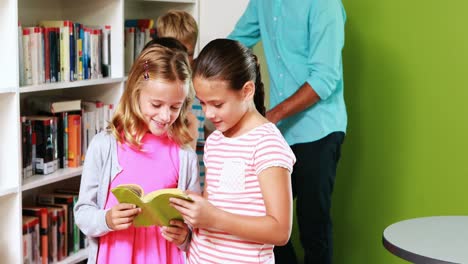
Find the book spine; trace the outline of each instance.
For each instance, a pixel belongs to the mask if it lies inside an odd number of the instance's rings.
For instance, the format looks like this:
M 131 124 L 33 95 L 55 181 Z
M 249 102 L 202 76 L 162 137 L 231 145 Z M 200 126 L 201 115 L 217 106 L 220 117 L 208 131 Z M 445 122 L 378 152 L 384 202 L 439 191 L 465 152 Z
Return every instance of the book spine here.
M 58 113 L 57 124 L 57 157 L 59 161 L 59 168 L 65 168 L 64 165 L 64 135 L 65 131 L 63 118 L 64 114 L 65 113 Z
M 134 60 L 134 48 L 135 42 L 134 44 L 135 38 L 135 28 L 131 27 L 127 28 L 125 28 L 125 72 L 127 73 L 129 72 Z
M 53 117 L 52 118 L 51 126 L 52 130 L 52 139 L 53 151 L 53 155 L 54 171 L 58 170 L 59 166 L 58 147 L 58 118 L 55 116 Z
M 44 37 L 43 35 L 44 41 L 44 51 L 45 49 L 44 56 L 44 69 L 45 81 L 46 83 L 50 83 L 51 81 L 51 70 L 50 72 L 51 64 L 51 56 L 50 34 L 51 28 L 44 28 Z
M 32 132 L 31 143 L 31 157 L 32 157 L 31 161 L 32 165 L 32 174 L 35 174 L 36 168 L 36 156 L 37 156 L 36 152 L 36 148 L 37 142 L 35 128 L 35 121 L 32 120 L 31 123 Z
M 74 81 L 75 79 L 76 68 L 75 59 L 75 42 L 74 27 L 74 23 L 73 23 L 70 21 L 68 21 L 69 31 L 69 53 L 70 71 L 70 75 L 69 77 L 70 81 Z
M 32 259 L 33 259 L 32 263 L 40 263 L 41 256 L 40 255 L 40 242 L 41 238 L 40 233 L 40 228 L 39 219 L 36 220 L 38 221 L 35 221 L 32 228 L 33 228 L 32 237 Z
M 23 68 L 24 66 L 23 75 L 24 73 L 23 80 L 23 85 L 32 85 L 32 67 L 31 46 L 31 32 L 30 28 L 24 28 L 23 31 L 22 39 L 23 47 Z
M 23 30 L 21 24 L 22 23 L 18 23 L 18 48 L 19 62 L 19 78 L 20 86 L 23 86 L 24 84 L 24 66 L 23 47 Z
M 104 28 L 102 38 L 102 71 L 103 77 L 107 77 L 111 76 L 110 51 L 110 44 L 111 34 L 110 29 L 111 31 L 111 26 L 107 24 Z
M 23 215 L 34 216 L 35 216 L 39 218 L 39 228 L 40 244 L 39 242 L 40 248 L 40 255 L 39 262 L 43 264 L 48 264 L 48 251 L 49 253 L 48 244 L 48 216 L 47 209 L 45 208 L 31 209 L 27 209 L 23 208 Z
M 81 164 L 81 115 L 71 114 L 68 117 L 68 124 L 69 128 L 68 133 L 68 167 L 79 167 Z
M 99 53 L 98 52 L 98 42 L 99 40 L 98 35 L 98 31 L 96 30 L 92 30 L 91 34 L 90 43 L 91 41 L 90 50 L 90 60 L 91 74 L 91 78 L 94 79 L 99 78 L 98 65 L 99 61 L 98 60 Z
M 70 24 L 69 26 L 70 21 L 65 21 L 64 20 L 62 28 L 61 26 L 62 35 L 63 51 L 63 60 L 62 58 L 63 65 L 62 67 L 63 71 L 62 75 L 64 79 L 62 80 L 65 81 L 70 81 Z
M 56 63 L 55 70 L 56 70 L 55 74 L 57 82 L 62 81 L 62 75 L 61 77 L 62 69 L 62 55 L 61 38 L 61 31 L 59 27 L 56 27 L 55 30 L 55 37 Z
M 83 74 L 83 40 L 84 34 L 83 25 L 81 24 L 77 24 L 77 31 L 76 29 L 77 35 L 78 37 L 76 42 L 77 50 L 77 78 L 78 80 L 82 80 L 84 79 Z
M 63 114 L 63 121 L 64 131 L 63 138 L 64 150 L 63 148 L 64 155 L 63 160 L 64 168 L 68 168 L 69 167 L 68 162 L 69 155 L 68 152 L 69 138 L 68 134 L 69 136 L 68 114 L 69 113 L 65 112 Z
M 23 263 L 32 263 L 32 236 L 28 223 L 23 223 L 22 229 L 23 229 L 22 237 L 23 239 Z
M 87 112 L 83 111 L 81 118 L 81 129 L 82 127 L 81 134 L 81 139 L 82 137 L 81 144 L 81 164 L 83 164 L 85 159 L 86 151 L 88 144 L 88 132 L 87 132 L 89 128 L 89 120 L 88 116 L 90 115 L 90 112 Z
M 32 133 L 31 120 L 27 120 L 25 117 L 21 117 L 22 133 L 22 161 L 23 175 L 23 179 L 29 178 L 32 174 Z
M 66 230 L 65 225 L 66 225 L 64 213 L 64 209 L 60 208 L 58 213 L 57 238 L 58 236 L 57 242 L 58 246 L 57 255 L 59 261 L 63 260 L 67 255 L 67 250 L 65 240 L 65 234 Z
M 84 28 L 83 39 L 83 79 L 89 79 L 89 30 L 88 28 Z
M 55 263 L 58 261 L 57 254 L 57 212 L 52 210 L 49 210 L 48 215 L 49 219 L 48 224 L 48 253 L 48 257 L 49 263 Z
M 45 83 L 45 54 L 44 35 L 44 28 L 42 27 L 37 27 L 38 31 L 38 48 L 39 46 L 38 53 L 38 78 L 39 78 L 38 82 L 41 83 Z
M 39 54 L 40 46 L 39 48 L 40 31 L 38 27 L 31 27 L 31 32 L 32 32 L 30 40 L 31 61 L 32 77 L 32 84 L 36 85 L 39 84 Z
M 54 157 L 53 136 L 53 119 L 52 118 L 45 120 L 37 120 L 33 123 L 35 124 L 34 130 L 36 133 L 36 145 L 35 174 L 49 174 L 55 171 L 55 167 L 53 157 Z

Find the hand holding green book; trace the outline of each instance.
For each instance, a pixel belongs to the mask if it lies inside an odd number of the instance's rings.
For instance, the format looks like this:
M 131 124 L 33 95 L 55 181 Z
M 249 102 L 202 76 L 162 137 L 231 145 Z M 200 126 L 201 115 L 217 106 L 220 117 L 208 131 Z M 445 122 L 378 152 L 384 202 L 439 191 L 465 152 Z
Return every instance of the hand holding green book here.
M 174 208 L 169 203 L 169 198 L 173 197 L 183 199 L 189 201 L 193 201 L 189 196 L 179 189 L 173 188 L 162 189 L 145 194 L 142 188 L 136 184 L 125 184 L 123 185 L 119 185 L 111 190 L 111 191 L 120 203 L 127 203 L 134 204 L 141 209 L 141 213 L 134 218 L 134 226 L 136 227 L 157 225 L 158 226 L 169 226 L 169 222 L 174 219 L 183 220 L 182 215 Z

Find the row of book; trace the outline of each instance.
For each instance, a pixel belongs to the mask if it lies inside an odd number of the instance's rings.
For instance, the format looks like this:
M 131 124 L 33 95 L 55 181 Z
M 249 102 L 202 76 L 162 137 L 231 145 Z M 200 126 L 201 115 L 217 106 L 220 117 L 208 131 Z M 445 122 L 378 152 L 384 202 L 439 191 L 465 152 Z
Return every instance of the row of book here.
M 35 174 L 49 174 L 54 172 L 60 168 L 75 167 L 81 166 L 84 160 L 88 146 L 95 135 L 106 128 L 113 113 L 113 105 L 104 103 L 99 101 L 95 102 L 87 102 L 79 99 L 67 100 L 61 100 L 57 98 L 49 97 L 34 96 L 25 99 L 25 103 L 32 112 L 39 115 L 27 115 L 21 117 L 22 139 L 22 158 L 23 180 Z
M 157 37 L 157 33 L 154 27 L 154 21 L 151 19 L 129 19 L 125 21 L 125 39 L 124 43 L 125 49 L 125 72 L 129 72 L 132 65 L 134 61 L 138 56 L 148 42 Z
M 88 243 L 86 236 L 78 229 L 75 223 L 73 215 L 73 208 L 78 198 L 78 190 L 73 190 L 61 189 L 49 194 L 39 194 L 36 205 L 24 205 L 22 211 L 23 247 L 23 263 L 40 264 L 55 263 L 87 247 Z
M 110 54 L 110 44 L 111 28 L 109 25 L 101 26 L 87 26 L 67 20 L 62 20 L 56 21 L 46 20 L 40 22 L 38 26 L 28 27 L 22 27 L 20 23 L 18 27 L 19 39 L 19 59 L 20 85 L 35 85 L 45 83 L 91 79 L 100 78 L 110 76 L 111 67 Z

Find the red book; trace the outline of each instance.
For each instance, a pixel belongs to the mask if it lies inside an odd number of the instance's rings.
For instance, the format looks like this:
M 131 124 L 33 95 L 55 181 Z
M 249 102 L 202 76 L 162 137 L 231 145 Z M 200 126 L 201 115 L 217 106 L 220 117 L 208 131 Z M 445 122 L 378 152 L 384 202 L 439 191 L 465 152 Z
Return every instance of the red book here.
M 31 207 L 23 207 L 23 215 L 30 216 L 35 216 L 39 218 L 40 232 L 40 250 L 41 254 L 40 255 L 42 264 L 48 264 L 48 233 L 49 223 L 48 212 L 46 208 L 42 207 L 33 206 Z

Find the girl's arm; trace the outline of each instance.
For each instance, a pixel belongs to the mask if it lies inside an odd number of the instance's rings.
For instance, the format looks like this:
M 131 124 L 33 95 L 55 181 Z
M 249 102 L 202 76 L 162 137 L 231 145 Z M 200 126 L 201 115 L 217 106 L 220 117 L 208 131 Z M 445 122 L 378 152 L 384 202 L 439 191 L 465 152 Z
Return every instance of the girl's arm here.
M 87 151 L 82 174 L 78 200 L 74 208 L 74 215 L 76 223 L 82 232 L 86 235 L 93 237 L 99 237 L 111 231 L 106 222 L 106 211 L 98 206 L 98 191 L 101 189 L 100 186 L 104 181 L 102 177 L 111 177 L 108 175 L 102 175 L 105 162 L 104 157 L 109 157 L 111 149 L 111 136 L 104 133 L 98 133 L 93 139 Z M 107 162 L 109 165 L 111 162 Z
M 193 227 L 218 229 L 236 236 L 249 240 L 267 244 L 282 245 L 286 244 L 290 236 L 292 225 L 292 196 L 290 174 L 289 170 L 282 167 L 270 167 L 262 171 L 259 175 L 259 181 L 266 208 L 266 216 L 247 216 L 230 213 L 215 207 L 204 198 L 196 195 L 190 195 L 194 201 L 192 203 L 178 199 L 171 199 L 171 202 L 177 210 L 181 212 L 186 222 Z
M 179 152 L 179 173 L 178 188 L 184 191 L 189 191 L 197 193 L 201 193 L 201 189 L 199 180 L 198 169 L 198 160 L 196 152 L 190 148 L 181 148 Z

